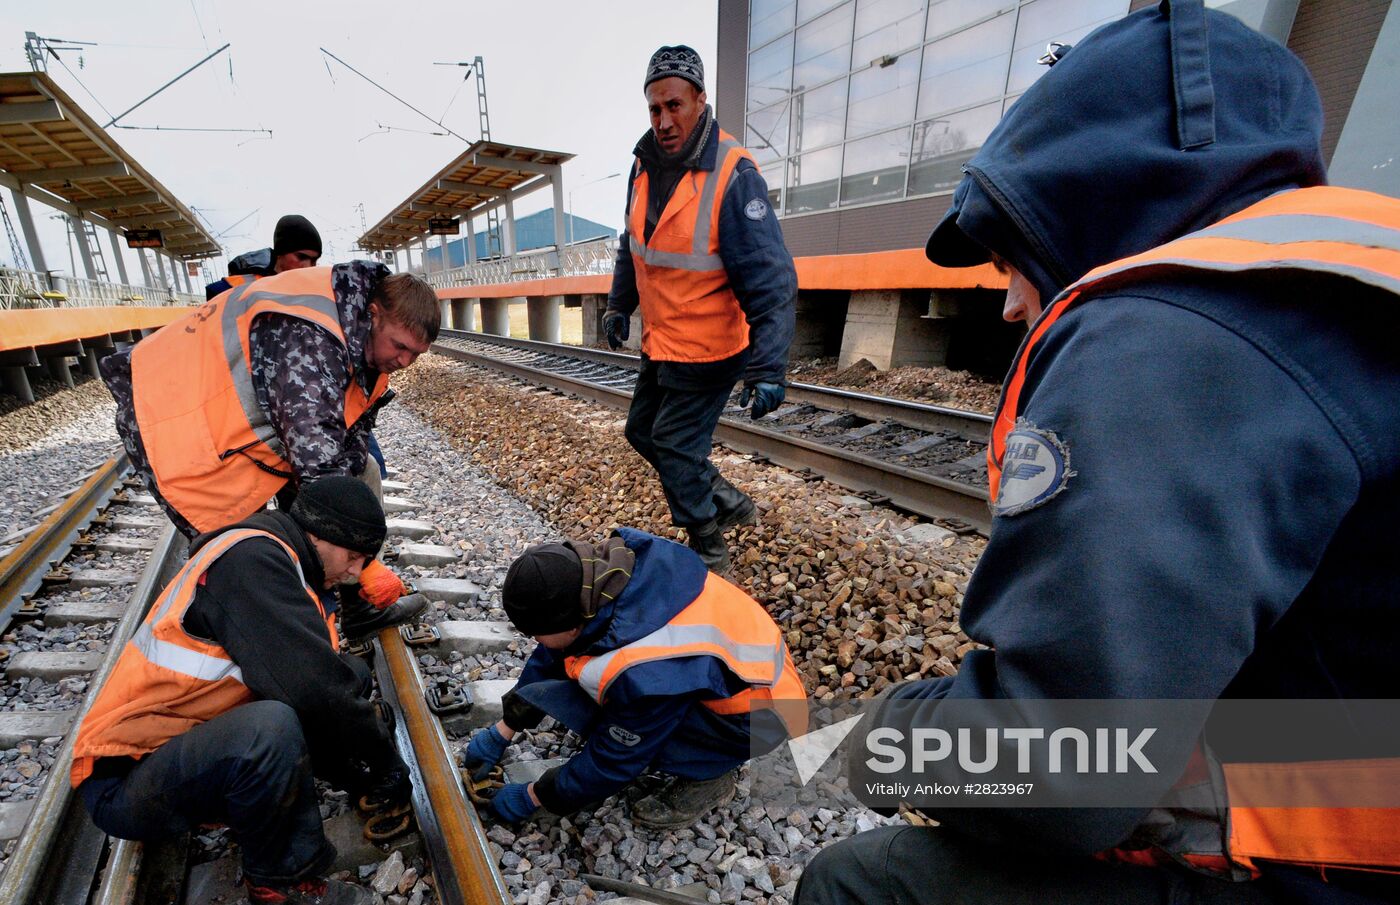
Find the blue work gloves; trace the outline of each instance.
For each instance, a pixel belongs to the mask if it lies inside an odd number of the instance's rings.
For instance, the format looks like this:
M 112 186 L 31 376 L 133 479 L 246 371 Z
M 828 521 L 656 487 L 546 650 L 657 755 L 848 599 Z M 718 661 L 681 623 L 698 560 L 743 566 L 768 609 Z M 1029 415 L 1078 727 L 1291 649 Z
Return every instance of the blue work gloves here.
M 475 733 L 471 738 L 462 756 L 463 765 L 473 771 L 473 778 L 479 781 L 485 777 L 504 755 L 509 743 L 496 727 L 492 725 Z
M 772 412 L 783 402 L 785 395 L 785 387 L 780 383 L 758 381 L 745 385 L 740 398 L 740 407 L 747 407 L 752 397 L 751 419 L 756 420 L 761 418 Z
M 511 824 L 518 824 L 528 819 L 538 809 L 529 792 L 527 783 L 513 783 L 503 786 L 491 799 L 490 805 L 500 819 Z
M 613 350 L 621 349 L 624 341 L 628 339 L 630 334 L 630 318 L 621 311 L 606 311 L 603 320 L 603 327 L 609 347 Z

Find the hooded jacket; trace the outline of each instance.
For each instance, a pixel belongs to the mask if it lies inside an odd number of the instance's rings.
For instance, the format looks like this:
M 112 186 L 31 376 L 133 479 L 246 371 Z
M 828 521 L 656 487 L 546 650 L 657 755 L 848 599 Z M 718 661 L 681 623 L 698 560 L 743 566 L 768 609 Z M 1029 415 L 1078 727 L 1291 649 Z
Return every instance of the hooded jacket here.
M 1295 273 L 1160 277 L 1108 290 L 1064 314 L 1028 354 L 1020 423 L 1062 447 L 1057 490 L 1030 506 L 996 515 L 988 545 L 967 590 L 960 623 L 971 637 L 994 648 L 968 654 L 957 677 L 900 686 L 891 697 L 938 699 L 1171 699 L 1202 702 L 1159 746 L 1160 791 L 1165 793 L 1186 768 L 1196 736 L 1203 734 L 1224 761 L 1272 760 L 1278 737 L 1251 738 L 1208 723 L 1209 703 L 1220 698 L 1395 698 L 1400 686 L 1393 664 L 1400 617 L 1400 580 L 1389 547 L 1388 515 L 1400 502 L 1400 366 L 1393 350 L 1400 314 L 1395 295 L 1342 278 Z M 1274 193 L 1323 183 L 1320 105 L 1307 71 L 1288 51 L 1225 15 L 1187 4 L 1162 5 L 1105 26 L 1087 37 L 1017 102 L 969 165 L 948 215 L 929 241 L 930 258 L 951 266 L 980 263 L 993 251 L 1026 275 L 1046 303 L 1085 271 L 1195 231 Z M 1087 855 L 1131 841 L 1150 809 L 933 809 L 944 825 L 994 844 Z M 1394 879 L 1265 867 L 1263 881 L 1321 902 L 1354 888 L 1391 901 Z M 1364 748 L 1368 726 L 1343 727 Z

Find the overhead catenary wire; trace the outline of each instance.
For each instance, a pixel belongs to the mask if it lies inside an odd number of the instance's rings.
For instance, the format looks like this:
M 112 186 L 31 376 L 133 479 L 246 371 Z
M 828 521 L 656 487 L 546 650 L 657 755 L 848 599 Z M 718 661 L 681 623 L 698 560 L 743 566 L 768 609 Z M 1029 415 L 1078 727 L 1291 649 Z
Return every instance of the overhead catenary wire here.
M 470 143 L 466 137 L 461 135 L 402 98 L 390 91 L 386 88 L 325 48 L 320 47 L 321 52 L 342 65 L 400 103 L 427 120 L 444 129 L 451 135 L 458 138 L 464 142 Z
M 156 96 L 194 70 L 230 47 L 231 43 L 226 43 L 219 48 L 206 56 L 154 91 L 120 114 L 112 118 L 103 128 L 111 127 L 118 121 Z

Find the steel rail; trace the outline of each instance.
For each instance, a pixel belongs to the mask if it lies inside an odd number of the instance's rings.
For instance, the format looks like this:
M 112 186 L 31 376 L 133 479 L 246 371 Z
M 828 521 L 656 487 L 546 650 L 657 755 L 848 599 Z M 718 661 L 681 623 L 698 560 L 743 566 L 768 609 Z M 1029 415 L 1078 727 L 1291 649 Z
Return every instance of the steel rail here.
M 424 688 L 412 653 L 395 628 L 381 629 L 375 643 L 375 667 L 381 693 L 395 715 L 395 734 L 400 752 L 412 755 L 405 758 L 413 784 L 413 808 L 432 866 L 439 905 L 509 905 L 513 901 L 494 863 L 482 823 L 467 798 L 441 726 L 426 704 Z
M 990 531 L 991 520 L 986 489 L 960 483 L 858 454 L 825 446 L 737 420 L 721 419 L 716 430 L 716 437 L 735 450 L 761 455 L 783 466 L 799 470 L 808 468 L 843 486 L 889 498 L 896 506 L 929 518 L 958 518 L 985 535 Z M 490 367 L 533 383 L 560 388 L 611 407 L 626 409 L 632 396 L 629 392 L 517 363 L 502 360 L 445 345 L 434 345 L 433 350 L 456 359 Z
M 0 877 L 0 903 L 27 903 L 36 900 L 35 895 L 41 884 L 60 883 L 83 870 L 66 856 L 82 837 L 90 837 L 94 829 L 68 780 L 78 727 L 110 675 L 127 641 L 144 619 L 150 606 L 157 598 L 187 548 L 181 537 L 178 542 L 174 525 L 166 524 L 132 594 L 126 611 L 114 629 L 102 664 L 90 678 L 88 691 L 77 712 L 73 727 L 66 736 L 16 847 Z M 57 901 L 46 896 L 43 901 Z
M 39 587 L 46 572 L 70 550 L 79 533 L 117 490 L 121 480 L 128 468 L 127 458 L 124 453 L 107 461 L 95 472 L 63 503 L 21 541 L 19 545 L 0 562 L 0 627 L 8 625 L 25 598 Z
M 824 409 L 847 412 L 872 421 L 889 421 L 926 431 L 954 431 L 971 440 L 987 442 L 994 416 L 983 413 L 865 393 L 834 387 L 794 381 L 787 384 L 787 401 L 812 404 Z M 521 350 L 591 361 L 636 370 L 640 359 L 635 355 L 577 346 L 511 338 L 468 331 L 442 329 L 439 338 L 481 342 Z

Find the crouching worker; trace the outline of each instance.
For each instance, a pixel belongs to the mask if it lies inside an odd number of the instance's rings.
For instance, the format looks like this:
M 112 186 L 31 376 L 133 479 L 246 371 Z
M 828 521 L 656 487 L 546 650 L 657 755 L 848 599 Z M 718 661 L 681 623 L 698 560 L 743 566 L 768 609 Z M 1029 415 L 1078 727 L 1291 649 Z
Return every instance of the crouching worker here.
M 289 512 L 263 511 L 243 522 L 196 538 L 187 564 L 179 571 L 122 653 L 111 677 L 82 721 L 75 745 L 71 779 L 98 828 L 121 839 L 147 840 L 180 833 L 204 823 L 227 823 L 243 851 L 243 869 L 251 903 L 314 903 L 318 905 L 361 905 L 374 899 L 365 889 L 324 879 L 336 854 L 323 832 L 313 774 L 354 796 L 371 795 L 389 802 L 405 802 L 411 791 L 406 769 L 367 695 L 368 673 L 361 661 L 339 655 L 337 635 L 317 592 L 354 578 L 385 539 L 385 518 L 372 490 L 354 477 L 332 475 L 303 488 Z
M 509 823 L 526 820 L 540 808 L 564 816 L 620 792 L 648 772 L 661 774 L 659 787 L 632 805 L 632 820 L 653 827 L 682 827 L 734 797 L 736 768 L 751 758 L 768 752 L 790 737 L 806 732 L 806 695 L 779 629 L 761 605 L 735 586 L 707 570 L 699 555 L 686 547 L 624 527 L 598 547 L 574 541 L 533 546 L 512 564 L 503 587 L 503 605 L 514 626 L 539 642 L 514 689 L 505 697 L 504 719 L 472 736 L 463 761 L 480 776 L 496 764 L 517 732 L 535 727 L 546 713 L 585 738 L 583 750 L 533 783 L 508 784 L 491 800 L 494 812 Z

